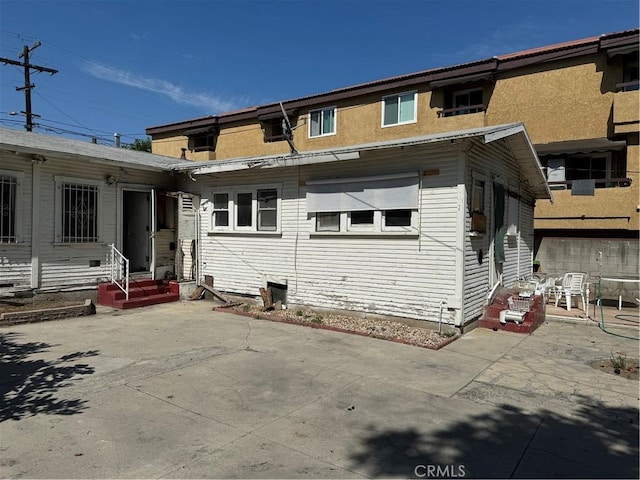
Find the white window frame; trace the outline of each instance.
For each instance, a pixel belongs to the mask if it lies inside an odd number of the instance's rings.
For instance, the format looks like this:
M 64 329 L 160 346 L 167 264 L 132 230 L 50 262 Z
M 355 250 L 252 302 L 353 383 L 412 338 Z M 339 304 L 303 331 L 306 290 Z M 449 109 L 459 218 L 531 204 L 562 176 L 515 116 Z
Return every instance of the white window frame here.
M 329 136 L 336 135 L 337 129 L 337 106 L 332 106 L 319 109 L 310 110 L 308 116 L 308 138 L 316 138 L 325 137 Z M 323 113 L 326 111 L 333 111 L 333 128 L 331 132 L 325 133 L 321 133 L 317 135 L 313 135 L 311 130 L 312 126 L 312 114 L 320 112 L 320 132 L 324 131 L 323 130 L 324 118 Z
M 338 233 L 342 232 L 346 229 L 344 224 L 342 226 L 343 216 L 341 212 L 319 212 L 314 214 L 313 215 L 313 231 L 323 233 Z M 330 215 L 337 216 L 338 224 L 338 230 L 332 229 L 322 229 L 318 228 L 318 215 Z
M 411 210 L 411 224 L 408 226 L 385 226 L 385 220 L 386 210 L 373 210 L 373 224 L 357 224 L 355 225 L 351 223 L 351 211 L 343 212 L 329 212 L 338 214 L 339 218 L 339 230 L 322 230 L 317 228 L 317 215 L 324 212 L 310 213 L 311 225 L 311 234 L 325 236 L 356 235 L 418 235 L 419 231 L 418 226 L 418 209 L 395 209 L 398 210 Z
M 482 210 L 476 213 L 481 213 L 482 215 L 486 215 L 487 207 L 487 195 L 488 185 L 487 181 L 488 177 L 475 171 L 472 175 L 472 181 L 471 196 L 469 206 L 470 215 L 475 212 L 474 208 L 474 201 L 476 190 L 480 188 L 479 186 L 476 186 L 476 182 L 483 182 L 482 193 L 483 198 L 482 201 Z
M 25 215 L 25 210 L 26 206 L 22 200 L 22 187 L 24 179 L 24 173 L 19 171 L 5 170 L 0 170 L 0 176 L 10 177 L 15 179 L 16 184 L 14 210 L 13 208 L 14 222 L 14 233 L 12 241 L 3 241 L 0 237 L 0 245 L 4 246 L 9 245 L 14 245 L 23 243 L 23 219 Z
M 256 226 L 256 191 L 247 188 L 235 190 L 233 193 L 232 202 L 233 207 L 232 226 L 235 231 L 246 231 L 250 232 L 254 230 Z M 240 226 L 238 223 L 239 219 L 239 206 L 238 197 L 241 195 L 251 195 L 251 218 L 250 225 L 244 225 Z
M 479 92 L 482 98 L 481 104 L 485 105 L 484 104 L 484 89 L 481 87 L 477 87 L 475 88 L 459 90 L 452 91 L 452 108 L 463 108 L 461 107 L 456 107 L 456 101 L 457 97 L 465 95 L 469 97 L 469 105 L 467 106 L 470 110 L 466 110 L 455 111 L 452 115 L 463 115 L 475 113 L 480 113 L 478 112 L 472 112 L 470 111 L 471 103 L 470 99 L 470 95 L 475 92 Z
M 231 207 L 231 196 L 229 192 L 223 191 L 217 191 L 212 193 L 211 200 L 211 206 L 212 210 L 211 215 L 211 230 L 228 230 L 231 225 L 233 221 L 233 211 Z M 227 202 L 226 209 L 216 208 L 215 205 L 215 195 L 227 195 Z M 216 226 L 216 215 L 220 212 L 226 212 L 227 216 L 227 225 Z
M 68 245 L 94 245 L 102 243 L 103 227 L 103 203 L 104 205 L 103 193 L 105 185 L 105 181 L 62 176 L 54 176 L 55 190 L 55 206 L 54 210 L 55 220 L 55 244 Z M 67 240 L 63 240 L 63 226 L 62 217 L 64 213 L 62 210 L 63 206 L 63 186 L 67 184 L 72 184 L 84 186 L 93 186 L 97 188 L 96 197 L 97 204 L 95 212 L 97 216 L 95 223 L 96 229 L 96 239 L 94 240 L 72 242 Z
M 210 207 L 209 220 L 209 234 L 224 233 L 274 235 L 281 235 L 282 207 L 282 184 L 260 184 L 258 185 L 244 185 L 225 188 L 215 188 L 211 190 L 211 200 L 202 206 L 204 210 Z M 276 230 L 261 229 L 258 223 L 259 216 L 258 213 L 259 204 L 258 199 L 258 192 L 264 190 L 276 190 L 277 195 L 276 218 Z M 215 226 L 215 214 L 217 210 L 214 208 L 213 197 L 216 194 L 228 194 L 228 199 L 229 219 L 228 226 Z M 238 210 L 237 199 L 239 194 L 251 194 L 251 225 L 245 226 L 238 226 Z
M 418 96 L 417 91 L 409 91 L 396 94 L 383 96 L 381 104 L 382 104 L 381 123 L 382 128 L 392 127 L 394 126 L 410 124 L 417 122 L 417 118 Z M 412 120 L 404 121 L 400 121 L 401 113 L 401 105 L 400 98 L 404 96 L 410 95 L 411 93 L 413 96 L 413 104 L 414 108 Z M 385 120 L 386 100 L 390 98 L 398 99 L 398 106 L 399 104 L 397 122 L 393 123 L 385 124 Z
M 279 204 L 280 196 L 278 190 L 275 188 L 260 188 L 256 190 L 256 230 L 263 232 L 271 232 L 278 231 L 278 220 Z M 274 190 L 276 191 L 276 207 L 267 207 L 261 208 L 260 203 L 259 192 Z M 273 211 L 275 210 L 276 216 L 276 224 L 272 227 L 266 228 L 261 225 L 261 212 L 266 212 Z
M 373 212 L 372 223 L 368 223 L 356 224 L 352 223 L 352 216 L 354 212 L 350 211 L 345 213 L 347 217 L 347 230 L 354 232 L 366 232 L 379 231 L 381 230 L 380 217 L 380 211 L 372 210 L 363 210 L 363 212 Z
M 418 210 L 412 208 L 411 211 L 410 225 L 406 226 L 386 226 L 386 213 L 391 210 L 387 210 L 381 211 L 381 230 L 384 232 L 399 232 L 414 233 L 418 233 Z M 395 209 L 398 210 L 409 210 L 407 209 Z

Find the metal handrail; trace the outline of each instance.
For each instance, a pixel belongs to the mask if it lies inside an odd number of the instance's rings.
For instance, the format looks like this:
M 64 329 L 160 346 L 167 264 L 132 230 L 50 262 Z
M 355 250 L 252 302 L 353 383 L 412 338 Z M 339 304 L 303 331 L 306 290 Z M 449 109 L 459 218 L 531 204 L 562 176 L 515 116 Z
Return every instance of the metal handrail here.
M 124 256 L 115 246 L 115 244 L 111 244 L 110 257 L 110 281 L 124 292 L 127 301 L 129 298 L 129 259 Z

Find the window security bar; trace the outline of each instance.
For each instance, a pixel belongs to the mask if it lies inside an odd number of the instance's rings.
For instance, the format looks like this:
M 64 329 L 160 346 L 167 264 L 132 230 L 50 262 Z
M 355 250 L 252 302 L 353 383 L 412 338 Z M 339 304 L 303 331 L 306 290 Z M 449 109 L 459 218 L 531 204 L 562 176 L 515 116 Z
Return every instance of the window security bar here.
M 13 243 L 17 242 L 16 229 L 16 200 L 17 178 L 5 176 L 0 176 L 0 243 Z
M 98 203 L 98 187 L 93 185 L 68 184 L 64 184 L 62 190 L 62 209 L 63 213 L 62 224 L 62 242 L 77 243 L 98 242 L 98 237 L 97 221 L 98 219 L 97 211 Z

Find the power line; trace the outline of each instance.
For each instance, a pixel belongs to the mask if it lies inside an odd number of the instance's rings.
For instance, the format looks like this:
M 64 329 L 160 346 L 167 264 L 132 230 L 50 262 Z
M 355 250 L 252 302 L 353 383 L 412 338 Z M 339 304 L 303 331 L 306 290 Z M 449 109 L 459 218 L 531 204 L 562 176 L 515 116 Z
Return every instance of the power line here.
M 32 131 L 33 127 L 33 116 L 39 116 L 32 113 L 31 100 L 31 90 L 35 88 L 35 84 L 31 84 L 30 75 L 31 70 L 35 70 L 39 72 L 46 72 L 53 75 L 59 72 L 57 70 L 46 67 L 35 65 L 29 63 L 29 54 L 42 44 L 38 40 L 30 47 L 24 44 L 22 51 L 18 56 L 20 58 L 25 58 L 23 62 L 17 61 L 2 57 L 0 59 L 3 63 L 13 65 L 24 67 L 24 87 L 16 87 L 17 91 L 23 90 L 25 94 L 25 111 L 23 112 L 26 116 L 26 123 L 25 127 L 27 131 Z

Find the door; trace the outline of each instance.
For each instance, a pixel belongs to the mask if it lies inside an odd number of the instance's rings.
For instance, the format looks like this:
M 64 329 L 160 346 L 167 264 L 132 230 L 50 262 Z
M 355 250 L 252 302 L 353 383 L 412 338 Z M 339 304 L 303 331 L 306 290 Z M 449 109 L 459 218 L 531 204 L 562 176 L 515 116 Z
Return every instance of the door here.
M 142 191 L 123 190 L 123 254 L 130 260 L 130 273 L 150 271 L 151 263 L 151 193 Z

